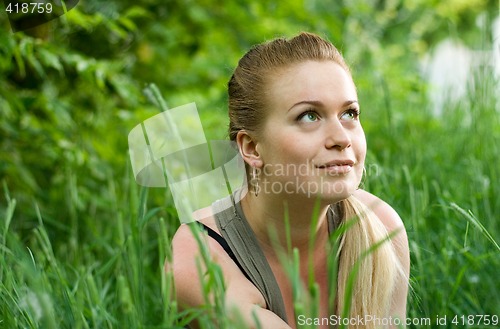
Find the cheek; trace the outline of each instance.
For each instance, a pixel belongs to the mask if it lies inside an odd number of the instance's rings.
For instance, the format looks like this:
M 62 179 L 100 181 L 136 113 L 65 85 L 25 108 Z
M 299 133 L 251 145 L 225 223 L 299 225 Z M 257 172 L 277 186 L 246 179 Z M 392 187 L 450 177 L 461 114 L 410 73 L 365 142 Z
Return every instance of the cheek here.
M 364 133 L 362 129 L 360 129 L 360 131 L 356 136 L 356 137 L 353 142 L 353 146 L 355 149 L 355 155 L 357 160 L 361 166 L 359 167 L 363 167 L 364 165 L 365 160 L 367 151 L 367 145 Z
M 300 162 L 300 157 L 304 157 L 299 146 L 294 141 L 289 139 L 285 139 L 278 143 L 274 143 L 267 151 L 267 156 L 268 161 L 274 163 L 278 164 L 282 164 L 287 163 L 287 164 Z
M 356 144 L 357 149 L 357 153 L 361 155 L 363 159 L 365 158 L 367 149 L 366 137 L 365 136 L 364 131 L 361 126 L 356 134 L 355 140 L 357 145 Z
M 306 165 L 312 160 L 318 157 L 318 151 L 324 146 L 320 143 L 315 143 L 315 140 L 310 138 L 308 140 L 307 136 L 302 136 L 302 138 L 297 138 L 291 139 L 289 135 L 283 144 L 275 151 L 278 153 L 283 155 L 288 163 L 292 163 L 299 166 Z
M 312 147 L 303 141 L 305 140 L 295 136 L 287 130 L 279 131 L 276 128 L 271 138 L 267 137 L 261 148 L 264 162 L 271 163 L 295 163 L 304 162 L 304 158 L 307 157 L 307 153 Z
M 366 142 L 364 142 L 360 145 L 360 149 L 358 153 L 358 157 L 360 162 L 362 161 L 364 164 L 365 160 L 367 151 L 367 147 Z

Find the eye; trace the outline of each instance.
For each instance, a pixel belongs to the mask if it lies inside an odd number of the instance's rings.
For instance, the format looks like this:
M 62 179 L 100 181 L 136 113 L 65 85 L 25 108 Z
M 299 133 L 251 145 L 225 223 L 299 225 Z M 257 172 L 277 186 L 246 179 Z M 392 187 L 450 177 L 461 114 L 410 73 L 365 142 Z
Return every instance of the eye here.
M 299 115 L 299 116 L 297 119 L 297 121 L 304 122 L 315 122 L 319 120 L 319 116 L 316 112 L 311 110 L 308 110 Z
M 350 121 L 357 120 L 359 117 L 360 113 L 359 109 L 355 108 L 350 108 L 352 109 L 349 109 L 342 114 L 341 119 L 347 120 Z

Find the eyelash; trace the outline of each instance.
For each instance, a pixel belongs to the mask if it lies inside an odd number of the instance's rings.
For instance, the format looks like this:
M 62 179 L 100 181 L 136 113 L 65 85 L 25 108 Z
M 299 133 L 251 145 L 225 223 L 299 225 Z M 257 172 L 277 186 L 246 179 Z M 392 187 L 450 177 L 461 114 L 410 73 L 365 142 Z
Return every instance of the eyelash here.
M 360 110 L 357 108 L 349 108 L 351 109 L 347 109 L 343 114 L 350 113 L 352 113 L 354 117 L 354 119 L 358 119 L 360 115 Z
M 358 119 L 361 113 L 359 109 L 357 108 L 349 108 L 343 113 L 341 114 L 343 115 L 347 113 L 349 113 L 353 114 L 353 118 L 356 119 Z M 302 113 L 298 116 L 296 120 L 299 121 L 307 115 L 311 113 L 315 115 L 319 118 L 320 117 L 318 113 L 313 109 L 308 109 Z
M 308 109 L 302 113 L 298 116 L 296 120 L 299 121 L 307 115 L 312 113 L 313 114 L 317 116 L 319 119 L 319 114 L 313 109 Z

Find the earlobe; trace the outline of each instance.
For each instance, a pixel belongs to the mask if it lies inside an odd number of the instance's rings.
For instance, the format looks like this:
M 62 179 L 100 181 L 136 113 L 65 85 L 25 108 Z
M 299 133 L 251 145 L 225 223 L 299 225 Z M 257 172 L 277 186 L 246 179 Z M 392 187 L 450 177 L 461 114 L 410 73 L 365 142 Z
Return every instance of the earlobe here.
M 246 130 L 240 130 L 237 135 L 236 140 L 240 153 L 243 159 L 246 163 L 252 167 L 260 168 L 262 165 L 262 160 L 259 152 L 258 151 L 258 143 L 254 137 L 250 135 Z

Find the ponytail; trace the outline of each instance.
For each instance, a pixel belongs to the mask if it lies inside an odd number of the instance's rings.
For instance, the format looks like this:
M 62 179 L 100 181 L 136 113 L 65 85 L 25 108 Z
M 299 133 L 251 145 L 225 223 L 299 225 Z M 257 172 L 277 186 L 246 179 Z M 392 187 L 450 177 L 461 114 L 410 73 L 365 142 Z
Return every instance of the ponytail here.
M 347 315 L 351 319 L 361 316 L 371 316 L 378 319 L 388 318 L 391 305 L 392 297 L 399 276 L 404 275 L 393 245 L 389 239 L 388 233 L 384 225 L 375 213 L 353 196 L 339 202 L 339 207 L 342 212 L 342 224 L 347 226 L 346 232 L 341 237 L 337 253 L 339 258 L 339 267 L 337 286 L 337 305 L 336 313 L 340 316 Z M 356 274 L 350 300 L 344 301 L 348 286 L 349 276 Z M 352 325 L 348 327 L 372 329 L 376 327 L 376 321 L 371 321 L 360 325 Z M 355 266 L 359 266 L 357 273 L 352 273 Z M 370 247 L 374 249 L 369 251 Z

